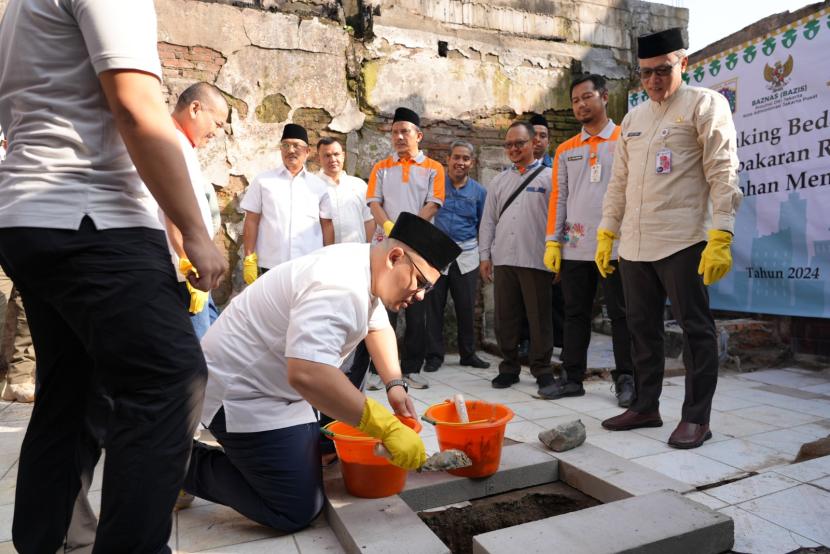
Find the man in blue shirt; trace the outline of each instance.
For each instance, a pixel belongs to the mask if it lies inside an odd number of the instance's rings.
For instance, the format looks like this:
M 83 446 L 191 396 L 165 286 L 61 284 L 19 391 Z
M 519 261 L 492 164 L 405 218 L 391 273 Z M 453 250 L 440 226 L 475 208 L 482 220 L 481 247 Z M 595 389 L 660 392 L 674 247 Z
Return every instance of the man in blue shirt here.
M 434 225 L 452 238 L 462 249 L 462 253 L 449 267 L 436 283 L 430 295 L 426 298 L 427 340 L 424 371 L 436 372 L 444 362 L 443 317 L 448 291 L 452 294 L 457 318 L 458 344 L 461 365 L 488 369 L 489 363 L 482 360 L 475 354 L 474 337 L 474 312 L 478 286 L 479 253 L 478 248 L 478 232 L 483 213 L 487 191 L 480 183 L 468 177 L 475 160 L 474 147 L 466 141 L 454 141 L 451 146 L 447 166 L 444 204 L 434 218 Z

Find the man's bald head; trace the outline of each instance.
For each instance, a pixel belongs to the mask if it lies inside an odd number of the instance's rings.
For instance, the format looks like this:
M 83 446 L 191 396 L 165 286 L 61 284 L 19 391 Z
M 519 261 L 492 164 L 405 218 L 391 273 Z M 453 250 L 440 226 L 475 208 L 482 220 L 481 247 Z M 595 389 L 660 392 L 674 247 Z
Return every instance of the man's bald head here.
M 191 143 L 196 147 L 204 146 L 211 139 L 215 136 L 217 129 L 221 127 L 228 118 L 228 106 L 224 97 L 217 87 L 209 83 L 199 82 L 190 86 L 181 93 L 173 113 L 173 117 L 180 126 Z

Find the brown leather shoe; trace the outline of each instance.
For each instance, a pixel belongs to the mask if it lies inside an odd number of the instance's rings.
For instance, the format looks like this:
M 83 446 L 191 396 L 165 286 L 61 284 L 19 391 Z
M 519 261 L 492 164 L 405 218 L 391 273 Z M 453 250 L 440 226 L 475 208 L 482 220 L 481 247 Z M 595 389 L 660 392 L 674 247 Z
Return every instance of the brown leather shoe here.
M 664 424 L 658 411 L 647 413 L 641 413 L 635 412 L 629 409 L 622 414 L 602 421 L 602 427 L 609 430 L 618 431 L 649 427 L 660 427 Z
M 688 449 L 700 447 L 704 442 L 712 437 L 708 424 L 699 424 L 681 421 L 668 439 L 669 446 L 680 449 Z

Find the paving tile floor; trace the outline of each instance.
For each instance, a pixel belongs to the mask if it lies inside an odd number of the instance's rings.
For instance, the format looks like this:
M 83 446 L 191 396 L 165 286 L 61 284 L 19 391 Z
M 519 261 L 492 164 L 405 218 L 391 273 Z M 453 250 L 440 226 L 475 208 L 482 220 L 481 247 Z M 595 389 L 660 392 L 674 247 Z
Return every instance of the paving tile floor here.
M 419 412 L 460 392 L 468 398 L 505 403 L 516 413 L 505 434 L 514 441 L 536 443 L 538 432 L 577 418 L 585 424 L 589 443 L 699 488 L 688 496 L 701 503 L 730 515 L 736 522 L 735 552 L 782 554 L 804 547 L 830 546 L 830 457 L 791 464 L 801 444 L 830 434 L 830 369 L 818 371 L 795 368 L 768 369 L 751 373 L 722 373 L 713 404 L 712 421 L 713 438 L 700 448 L 688 451 L 670 449 L 665 442 L 678 420 L 685 390 L 683 376 L 665 378 L 661 405 L 664 427 L 614 433 L 602 429 L 600 420 L 620 413 L 610 381 L 594 378 L 585 383 L 586 396 L 550 401 L 535 398 L 537 386 L 527 367 L 523 369 L 520 383 L 506 390 L 493 390 L 488 381 L 496 374 L 497 358 L 481 353 L 493 366 L 486 370 L 460 367 L 457 356 L 448 355 L 446 364 L 436 373 L 427 374 L 431 388 L 411 391 Z M 335 536 L 322 517 L 305 531 L 283 536 L 251 522 L 230 509 L 197 498 L 191 508 L 175 513 L 170 545 L 177 553 L 206 552 L 240 554 L 280 552 L 303 554 L 343 552 Z M 18 452 L 32 408 L 28 405 L 0 402 L 0 553 L 15 552 L 10 542 Z M 593 343 L 589 364 L 600 368 L 610 355 L 610 342 L 600 335 Z M 439 450 L 434 428 L 426 423 L 421 434 L 429 453 Z M 100 503 L 100 465 L 89 494 L 94 506 Z M 384 392 L 368 393 L 379 401 L 385 402 Z

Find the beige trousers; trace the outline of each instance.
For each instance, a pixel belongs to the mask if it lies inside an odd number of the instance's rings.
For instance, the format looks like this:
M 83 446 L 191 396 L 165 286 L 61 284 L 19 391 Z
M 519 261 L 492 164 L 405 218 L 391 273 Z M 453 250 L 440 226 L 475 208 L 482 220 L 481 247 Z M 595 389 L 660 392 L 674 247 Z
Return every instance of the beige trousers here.
M 10 384 L 34 383 L 35 377 L 35 355 L 31 335 L 20 295 L 11 281 L 0 267 L 0 367 L 8 363 L 6 381 Z

